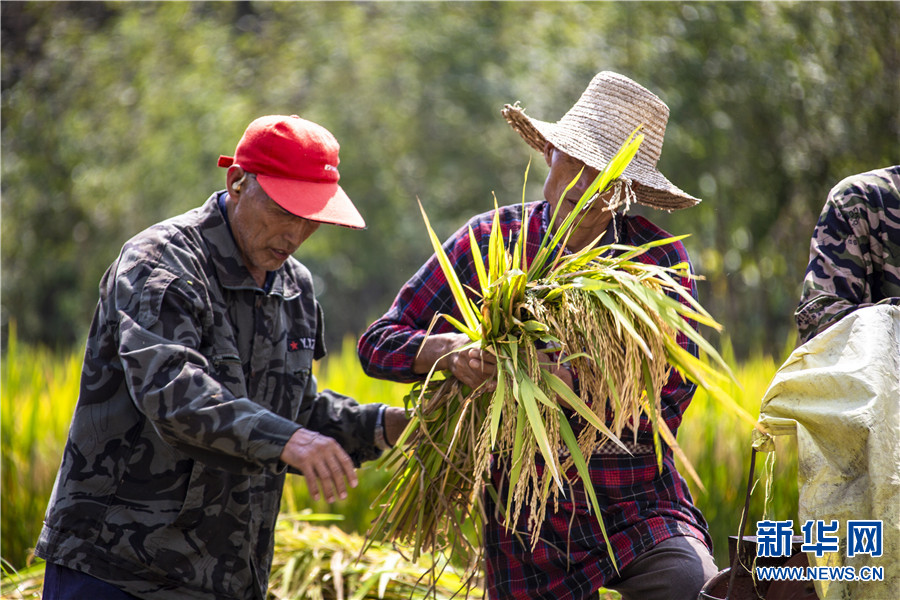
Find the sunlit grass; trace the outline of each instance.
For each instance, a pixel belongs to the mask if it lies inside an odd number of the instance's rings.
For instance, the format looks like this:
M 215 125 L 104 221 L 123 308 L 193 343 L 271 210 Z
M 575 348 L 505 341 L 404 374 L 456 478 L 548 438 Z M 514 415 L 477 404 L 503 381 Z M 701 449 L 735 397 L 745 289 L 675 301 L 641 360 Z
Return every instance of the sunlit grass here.
M 412 562 L 407 555 L 388 545 L 373 544 L 367 547 L 365 554 L 359 555 L 364 540 L 360 534 L 346 532 L 334 526 L 317 525 L 305 521 L 310 516 L 302 514 L 283 514 L 278 523 L 275 534 L 276 551 L 269 583 L 269 595 L 271 600 L 350 598 L 360 599 L 409 600 L 424 599 L 429 588 L 433 591 L 427 597 L 437 600 L 450 600 L 462 586 L 461 575 L 445 560 L 438 558 L 436 571 L 430 571 L 432 562 L 428 556 L 418 563 Z M 474 588 L 473 597 L 482 597 L 481 589 Z
M 0 542 L 0 556 L 18 566 L 24 564 L 39 532 L 53 483 L 61 460 L 63 448 L 78 392 L 82 356 L 76 352 L 61 357 L 46 349 L 21 346 L 16 339 L 15 326 L 11 325 L 8 345 L 0 369 L 0 442 L 2 446 L 2 493 L 0 519 L 2 538 Z
M 751 428 L 730 410 L 712 398 L 701 387 L 695 394 L 678 432 L 679 443 L 700 475 L 705 487 L 703 492 L 688 478 L 688 483 L 697 506 L 703 513 L 709 524 L 714 543 L 714 554 L 720 569 L 728 566 L 728 537 L 737 535 L 745 499 L 751 452 Z M 775 357 L 757 354 L 740 363 L 735 361 L 730 345 L 726 339 L 722 353 L 724 358 L 731 365 L 738 385 L 733 384 L 726 390 L 740 406 L 757 418 L 763 397 L 778 368 L 793 348 L 795 339 L 791 338 L 786 342 L 782 357 Z M 793 519 L 797 522 L 798 483 L 796 439 L 791 436 L 782 436 L 776 439 L 777 448 L 774 475 L 774 494 L 768 504 L 768 511 L 778 519 Z M 753 493 L 745 535 L 755 535 L 755 522 L 763 517 L 763 485 L 758 485 Z M 760 481 L 763 475 L 762 458 L 757 458 L 754 480 Z

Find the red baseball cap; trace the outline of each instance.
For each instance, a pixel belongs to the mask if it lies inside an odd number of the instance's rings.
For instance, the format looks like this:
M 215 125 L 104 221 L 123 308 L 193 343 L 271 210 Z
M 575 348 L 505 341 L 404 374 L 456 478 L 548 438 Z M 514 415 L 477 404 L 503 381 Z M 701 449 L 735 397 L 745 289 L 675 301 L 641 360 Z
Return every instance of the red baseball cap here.
M 291 213 L 309 220 L 360 229 L 365 228 L 365 221 L 344 191 L 338 184 L 339 144 L 331 133 L 322 126 L 294 115 L 290 116 L 273 115 L 258 118 L 248 126 L 237 146 L 233 157 L 219 156 L 218 167 L 238 165 L 246 171 L 255 174 L 258 182 L 265 192 L 280 206 Z

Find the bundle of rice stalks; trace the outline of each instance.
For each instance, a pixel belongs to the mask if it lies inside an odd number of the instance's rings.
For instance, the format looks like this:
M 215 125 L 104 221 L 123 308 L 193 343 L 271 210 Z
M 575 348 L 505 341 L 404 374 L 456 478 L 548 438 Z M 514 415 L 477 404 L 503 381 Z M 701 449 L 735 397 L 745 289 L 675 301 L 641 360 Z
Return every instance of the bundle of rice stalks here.
M 469 390 L 448 373 L 432 374 L 410 394 L 413 420 L 384 464 L 397 472 L 380 498 L 382 512 L 369 531 L 369 537 L 404 541 L 416 552 L 466 551 L 473 570 L 480 557 L 477 522 L 482 514 L 481 490 L 494 495 L 503 511 L 504 524 L 510 529 L 526 508 L 534 545 L 548 506 L 570 482 L 566 475 L 574 466 L 605 536 L 602 519 L 585 460 L 605 444 L 616 444 L 628 452 L 620 438 L 629 429 L 636 438 L 638 420 L 645 414 L 652 425 L 659 466 L 664 458 L 660 438 L 676 452 L 680 451 L 662 416 L 660 391 L 673 368 L 705 388 L 715 397 L 733 403 L 721 387 L 723 377 L 731 375 L 725 362 L 690 323 L 721 328 L 679 282 L 692 277 L 687 263 L 668 268 L 639 262 L 638 256 L 653 247 L 682 239 L 677 237 L 639 247 L 597 246 L 599 239 L 578 252 L 564 253 L 568 238 L 584 210 L 622 174 L 644 137 L 634 133 L 607 165 L 556 231 L 548 231 L 532 261 L 527 260 L 525 227 L 510 249 L 504 246 L 496 212 L 486 262 L 470 229 L 471 247 L 479 285 L 475 299 L 468 297 L 422 210 L 434 249 L 454 296 L 461 319 L 441 315 L 472 340 L 470 344 L 496 356 L 498 371 L 494 386 Z M 510 489 L 504 500 L 490 485 L 491 459 L 505 461 Z M 704 352 L 699 360 L 677 344 L 679 334 L 694 340 Z M 579 396 L 557 375 L 561 366 L 577 374 Z M 568 417 L 578 417 L 585 425 L 577 436 Z
M 407 600 L 426 597 L 450 599 L 465 584 L 459 573 L 439 557 L 423 556 L 420 562 L 412 561 L 400 552 L 388 546 L 370 543 L 364 554 L 360 552 L 365 542 L 362 536 L 347 533 L 333 526 L 325 527 L 308 523 L 310 514 L 281 515 L 276 528 L 276 547 L 268 593 L 270 600 L 377 600 Z

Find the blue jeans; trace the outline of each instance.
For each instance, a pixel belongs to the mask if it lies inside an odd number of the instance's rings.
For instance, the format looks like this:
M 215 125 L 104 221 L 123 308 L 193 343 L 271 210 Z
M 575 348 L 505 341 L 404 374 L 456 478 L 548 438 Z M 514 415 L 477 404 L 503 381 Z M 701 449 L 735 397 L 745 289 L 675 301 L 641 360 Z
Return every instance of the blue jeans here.
M 83 600 L 87 598 L 94 600 L 138 600 L 136 597 L 121 590 L 110 584 L 91 576 L 69 568 L 47 562 L 45 570 L 42 600 Z

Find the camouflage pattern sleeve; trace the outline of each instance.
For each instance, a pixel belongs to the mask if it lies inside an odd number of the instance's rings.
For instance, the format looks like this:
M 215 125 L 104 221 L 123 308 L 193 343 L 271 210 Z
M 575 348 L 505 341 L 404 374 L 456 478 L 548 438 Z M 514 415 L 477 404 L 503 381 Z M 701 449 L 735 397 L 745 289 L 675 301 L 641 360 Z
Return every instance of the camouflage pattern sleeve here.
M 381 450 L 375 445 L 374 434 L 380 403 L 372 403 L 362 404 L 353 398 L 327 389 L 319 392 L 316 377 L 310 373 L 304 392 L 299 415 L 295 421 L 307 428 L 335 439 L 348 454 L 357 468 L 364 462 L 380 458 Z M 321 306 L 316 303 L 317 330 L 313 357 L 318 360 L 326 355 L 324 339 L 324 316 Z M 296 469 L 288 468 L 289 472 L 297 474 Z
M 283 446 L 297 428 L 297 424 L 261 406 L 249 398 L 234 393 L 211 373 L 223 369 L 212 364 L 199 349 L 203 343 L 202 320 L 206 314 L 202 286 L 186 284 L 186 278 L 173 276 L 166 269 L 156 268 L 144 277 L 135 275 L 140 266 L 115 281 L 116 304 L 118 308 L 119 348 L 126 383 L 139 410 L 146 415 L 161 438 L 184 454 L 209 466 L 237 473 L 251 473 L 265 469 L 276 471 L 285 468 L 279 459 Z
M 315 376 L 311 376 L 299 416 L 297 421 L 305 427 L 335 439 L 347 453 L 357 468 L 364 462 L 377 459 L 382 453 L 375 444 L 374 437 L 375 424 L 380 404 L 359 404 L 355 399 L 327 389 L 318 392 Z M 290 472 L 295 472 L 291 467 Z
M 848 314 L 860 308 L 878 303 L 900 303 L 900 165 L 848 177 L 835 186 L 829 194 L 812 236 L 809 263 L 803 284 L 800 303 L 795 313 L 801 343 L 804 343 Z

